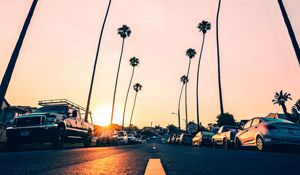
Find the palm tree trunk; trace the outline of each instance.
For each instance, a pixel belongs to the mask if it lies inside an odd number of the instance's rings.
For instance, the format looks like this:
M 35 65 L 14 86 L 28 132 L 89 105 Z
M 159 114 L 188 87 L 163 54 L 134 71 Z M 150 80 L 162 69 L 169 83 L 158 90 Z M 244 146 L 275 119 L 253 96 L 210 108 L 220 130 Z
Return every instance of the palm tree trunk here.
M 29 11 L 19 37 L 15 47 L 12 54 L 8 65 L 2 80 L 0 87 L 0 107 L 2 107 L 3 102 L 9 85 L 14 69 L 16 63 L 25 37 L 26 33 L 33 15 L 35 8 L 37 4 L 38 0 L 34 0 Z
M 120 67 L 122 59 L 123 52 L 124 46 L 125 37 L 124 39 L 123 37 L 122 43 L 121 52 L 119 60 L 118 69 L 116 78 L 114 91 L 113 100 L 112 108 L 111 119 L 111 125 L 113 121 L 114 111 L 115 100 L 117 87 L 118 83 L 118 79 L 119 75 Z
M 126 95 L 124 107 L 123 112 L 122 126 L 122 130 L 124 130 L 124 125 L 125 115 L 127 103 L 128 97 L 130 90 L 134 74 L 135 68 L 134 66 L 132 72 L 132 73 L 128 88 Z
M 183 91 L 184 85 L 183 83 L 182 85 L 179 98 L 178 105 L 178 124 L 179 132 L 181 130 L 180 121 L 180 113 L 181 99 Z
M 197 75 L 196 90 L 196 98 L 197 114 L 197 127 L 198 131 L 200 130 L 200 126 L 199 113 L 199 91 L 198 93 L 199 89 L 199 78 L 200 66 L 202 54 L 205 40 L 205 34 L 203 34 L 203 38 L 201 48 L 200 54 L 198 62 Z
M 219 15 L 221 4 L 221 0 L 219 0 L 217 13 L 216 22 L 216 34 L 217 50 L 217 54 L 218 70 L 218 83 L 219 93 L 220 107 L 220 111 L 222 116 L 224 113 L 223 104 L 222 95 L 221 78 L 220 61 L 220 57 L 219 40 L 219 34 L 218 36 L 219 30 Z
M 187 131 L 188 117 L 188 107 L 187 94 L 187 90 L 188 82 L 186 82 L 185 87 L 185 107 L 186 121 L 186 129 Z M 187 79 L 189 76 L 190 67 L 191 63 L 191 59 L 189 59 L 189 61 L 187 73 Z
M 108 15 L 111 3 L 111 0 L 109 0 L 109 2 L 105 16 L 102 26 L 99 38 L 96 54 L 94 64 L 92 76 L 89 92 L 88 97 L 86 109 L 85 116 L 85 121 L 89 120 L 88 119 L 88 116 L 90 103 L 92 92 L 94 80 L 94 78 L 96 70 L 98 58 L 100 46 L 101 42 L 104 29 Z
M 300 51 L 298 43 L 296 38 L 291 24 L 287 14 L 283 3 L 282 0 L 278 0 L 279 5 L 285 22 L 286 26 L 292 42 L 295 52 L 296 55 L 298 60 L 299 66 L 300 64 Z
M 134 112 L 136 101 L 137 97 L 137 93 L 139 92 L 136 92 L 134 100 L 134 102 L 131 115 L 129 127 L 131 127 L 133 114 Z

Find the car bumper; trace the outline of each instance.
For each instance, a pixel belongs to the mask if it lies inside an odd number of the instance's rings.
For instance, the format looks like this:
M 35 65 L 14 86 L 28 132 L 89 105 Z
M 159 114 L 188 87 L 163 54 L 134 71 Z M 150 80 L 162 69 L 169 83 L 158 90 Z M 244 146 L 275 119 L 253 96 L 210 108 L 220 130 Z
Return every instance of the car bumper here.
M 296 145 L 300 146 L 300 137 L 294 138 L 282 138 L 278 137 L 280 138 L 272 137 L 264 137 L 263 140 L 264 140 L 264 144 L 268 146 L 277 145 Z
M 46 125 L 42 126 L 28 127 L 8 128 L 6 132 L 7 136 L 7 138 L 11 138 L 19 142 L 24 143 L 43 142 L 50 142 L 54 139 L 56 135 L 57 127 L 56 125 Z

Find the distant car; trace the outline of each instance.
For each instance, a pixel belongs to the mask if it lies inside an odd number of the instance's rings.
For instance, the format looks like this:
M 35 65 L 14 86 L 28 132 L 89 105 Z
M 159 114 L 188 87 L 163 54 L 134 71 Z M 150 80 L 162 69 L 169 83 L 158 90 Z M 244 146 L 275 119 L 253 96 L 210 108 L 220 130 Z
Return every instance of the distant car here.
M 128 142 L 129 144 L 133 144 L 136 143 L 136 139 L 134 135 L 132 134 L 128 134 Z
M 174 142 L 176 144 L 178 144 L 180 140 L 180 136 L 182 135 L 178 134 L 178 136 L 177 134 Z
M 118 145 L 123 144 L 123 145 L 128 144 L 128 136 L 126 132 L 127 131 L 115 131 L 113 137 L 114 143 Z
M 201 131 L 197 133 L 192 140 L 192 145 L 195 146 L 211 145 L 212 143 L 212 137 L 214 134 L 214 133 L 206 131 Z
M 221 146 L 225 147 L 224 148 L 224 149 L 228 149 L 229 147 L 234 145 L 234 140 L 235 136 L 238 131 L 238 127 L 236 126 L 229 126 L 225 125 L 221 127 L 220 128 L 216 134 L 212 137 L 212 143 L 214 147 Z
M 240 148 L 245 146 L 256 147 L 260 152 L 271 146 L 276 145 L 296 145 L 300 146 L 300 126 L 292 122 L 283 119 L 275 118 L 269 118 L 257 117 L 248 121 L 240 131 L 236 134 L 235 143 L 236 148 Z
M 192 145 L 192 141 L 193 137 L 191 134 L 187 133 L 184 133 L 179 136 L 178 144 L 185 145 Z

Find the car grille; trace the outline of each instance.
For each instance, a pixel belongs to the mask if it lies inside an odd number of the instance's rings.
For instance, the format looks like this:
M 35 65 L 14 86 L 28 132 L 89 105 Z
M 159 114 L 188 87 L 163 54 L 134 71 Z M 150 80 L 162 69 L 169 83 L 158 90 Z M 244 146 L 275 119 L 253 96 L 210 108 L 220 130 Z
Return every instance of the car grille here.
M 39 125 L 44 123 L 45 119 L 45 117 L 27 117 L 25 118 L 17 118 L 16 121 L 16 126 L 26 126 Z

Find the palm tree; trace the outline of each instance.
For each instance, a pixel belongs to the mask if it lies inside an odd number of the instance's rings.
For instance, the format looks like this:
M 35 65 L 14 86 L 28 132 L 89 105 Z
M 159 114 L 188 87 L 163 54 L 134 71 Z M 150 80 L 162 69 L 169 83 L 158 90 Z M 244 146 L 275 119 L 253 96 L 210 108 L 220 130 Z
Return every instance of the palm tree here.
M 127 102 L 128 97 L 131 85 L 135 70 L 135 68 L 139 63 L 139 59 L 135 57 L 133 57 L 129 60 L 131 67 L 132 65 L 133 70 L 132 68 L 132 73 L 128 88 L 126 95 L 124 108 L 123 111 L 122 127 L 122 130 L 124 130 L 124 124 L 125 114 Z
M 189 62 L 187 72 L 187 79 L 188 81 L 190 68 L 192 58 L 194 58 L 196 54 L 196 53 L 195 49 L 190 48 L 186 51 L 186 55 L 188 56 L 189 60 Z M 185 87 L 185 105 L 186 121 L 186 125 L 188 121 L 188 110 L 187 105 L 188 107 L 187 100 L 187 88 L 188 82 L 186 82 Z
M 198 28 L 200 32 L 202 32 L 203 35 L 201 48 L 198 62 L 197 75 L 196 92 L 196 99 L 197 115 L 197 126 L 198 132 L 200 129 L 199 112 L 199 92 L 198 94 L 199 88 L 199 75 L 201 59 L 204 45 L 205 41 L 205 38 L 207 31 L 211 29 L 211 23 L 210 23 L 207 21 L 202 21 L 202 22 L 198 24 Z
M 7 90 L 13 73 L 15 65 L 17 61 L 24 39 L 32 17 L 36 7 L 38 0 L 34 0 L 29 11 L 19 37 L 15 47 L 11 56 L 10 60 L 3 77 L 0 87 L 0 107 L 2 107 Z
M 300 100 L 299 98 L 295 104 L 294 103 L 294 108 L 298 110 L 299 112 L 300 110 Z
M 129 37 L 131 33 L 131 32 L 130 28 L 126 25 L 124 25 L 118 29 L 118 33 L 122 39 L 122 43 L 121 52 L 119 60 L 118 68 L 116 77 L 115 84 L 113 99 L 112 109 L 111 118 L 111 125 L 113 121 L 114 111 L 115 100 L 117 87 L 119 74 L 121 62 L 123 53 L 125 38 Z
M 221 76 L 220 61 L 220 57 L 219 40 L 219 34 L 218 36 L 219 30 L 219 15 L 221 4 L 221 0 L 219 0 L 217 13 L 216 20 L 216 36 L 217 50 L 217 54 L 218 70 L 218 85 L 219 93 L 220 107 L 220 111 L 222 116 L 224 113 L 223 103 L 222 96 L 221 78 Z
M 182 87 L 181 87 L 179 99 L 178 104 L 178 126 L 179 124 L 178 128 L 179 126 L 179 132 L 181 128 L 180 125 L 180 111 L 181 99 L 183 91 L 183 89 L 185 85 L 188 81 L 188 77 L 186 75 L 182 75 L 184 76 L 181 76 L 180 80 L 182 83 Z M 187 125 L 187 120 L 186 122 L 186 127 Z
M 99 52 L 101 42 L 104 29 L 108 15 L 111 3 L 111 0 L 109 0 L 108 6 L 106 12 L 104 20 L 102 26 L 99 38 L 96 54 L 94 64 L 92 76 L 89 92 L 88 97 L 86 109 L 85 116 L 85 121 L 87 121 L 89 110 L 90 103 L 92 92 L 94 80 L 97 64 Z
M 132 123 L 132 119 L 135 107 L 137 96 L 138 92 L 141 91 L 142 87 L 143 86 L 139 83 L 136 83 L 133 87 L 134 91 L 136 91 L 135 95 L 134 102 L 131 115 L 130 122 L 129 126 L 133 126 L 130 124 Z
M 289 116 L 289 112 L 288 114 L 287 109 L 285 103 L 285 102 L 289 100 L 292 100 L 291 96 L 290 98 L 291 94 L 290 93 L 286 93 L 285 91 L 285 93 L 281 90 L 278 94 L 278 92 L 275 93 L 274 98 L 272 101 L 274 104 L 277 104 L 282 107 L 284 113 L 287 117 L 288 118 Z

